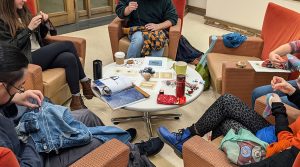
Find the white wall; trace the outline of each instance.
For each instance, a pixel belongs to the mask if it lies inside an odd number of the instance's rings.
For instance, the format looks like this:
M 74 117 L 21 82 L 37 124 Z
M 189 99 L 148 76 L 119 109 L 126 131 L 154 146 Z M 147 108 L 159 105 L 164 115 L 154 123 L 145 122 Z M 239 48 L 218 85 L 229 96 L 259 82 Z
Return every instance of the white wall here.
M 208 0 L 206 7 L 206 16 L 217 19 L 222 20 L 251 28 L 261 30 L 262 25 L 264 16 L 267 6 L 269 2 L 273 2 L 280 5 L 298 12 L 300 12 L 300 2 L 295 1 L 291 0 Z
M 206 9 L 207 0 L 189 0 L 188 5 L 191 6 L 198 7 L 199 8 Z

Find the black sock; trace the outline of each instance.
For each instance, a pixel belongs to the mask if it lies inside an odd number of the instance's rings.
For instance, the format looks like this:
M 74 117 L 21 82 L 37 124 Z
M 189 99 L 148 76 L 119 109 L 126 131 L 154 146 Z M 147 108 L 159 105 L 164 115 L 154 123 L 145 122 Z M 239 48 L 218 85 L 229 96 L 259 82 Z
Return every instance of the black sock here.
M 197 135 L 196 128 L 195 130 L 195 125 L 193 123 L 193 125 L 187 128 L 191 133 L 191 136 Z

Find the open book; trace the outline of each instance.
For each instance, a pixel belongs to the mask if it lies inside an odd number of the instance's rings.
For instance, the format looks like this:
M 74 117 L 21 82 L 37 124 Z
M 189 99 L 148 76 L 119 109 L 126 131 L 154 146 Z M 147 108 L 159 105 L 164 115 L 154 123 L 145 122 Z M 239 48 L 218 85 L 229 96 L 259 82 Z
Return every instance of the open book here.
M 94 88 L 101 98 L 103 100 L 113 109 L 117 109 L 137 102 L 144 100 L 149 97 L 149 94 L 148 94 L 138 87 L 133 84 L 128 78 L 121 76 L 113 76 L 111 77 L 102 79 L 94 81 Z

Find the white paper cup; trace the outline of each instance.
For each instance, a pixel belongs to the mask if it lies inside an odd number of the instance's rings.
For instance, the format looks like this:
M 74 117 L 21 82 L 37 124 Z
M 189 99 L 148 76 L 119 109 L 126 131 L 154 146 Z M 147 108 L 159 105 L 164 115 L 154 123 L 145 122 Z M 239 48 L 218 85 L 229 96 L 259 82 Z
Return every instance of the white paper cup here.
M 116 64 L 120 64 L 118 65 L 124 64 L 125 54 L 124 52 L 116 52 L 115 55 Z
M 115 56 L 116 64 L 120 65 L 124 64 L 125 54 L 124 52 L 116 52 L 114 56 Z

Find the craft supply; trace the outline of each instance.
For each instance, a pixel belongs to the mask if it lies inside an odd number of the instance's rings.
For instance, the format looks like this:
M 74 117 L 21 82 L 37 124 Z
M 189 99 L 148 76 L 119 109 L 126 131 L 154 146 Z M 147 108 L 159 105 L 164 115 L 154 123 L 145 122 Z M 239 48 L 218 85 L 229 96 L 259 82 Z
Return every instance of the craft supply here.
M 147 81 L 149 81 L 151 77 L 151 74 L 149 73 L 142 73 L 143 78 Z

